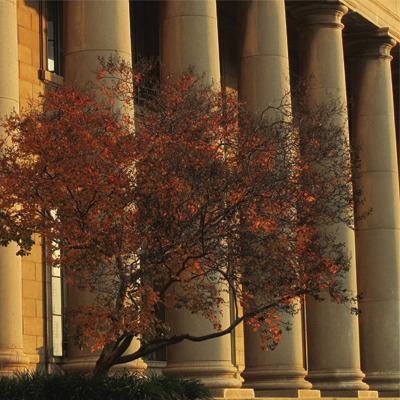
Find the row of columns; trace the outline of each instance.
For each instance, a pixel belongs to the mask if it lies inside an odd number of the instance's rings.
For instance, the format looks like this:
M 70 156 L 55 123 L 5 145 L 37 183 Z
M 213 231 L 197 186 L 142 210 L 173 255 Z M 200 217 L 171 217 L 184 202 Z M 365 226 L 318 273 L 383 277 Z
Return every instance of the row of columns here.
M 367 201 L 365 207 L 374 209 L 371 217 L 357 224 L 355 233 L 347 228 L 340 227 L 340 240 L 346 242 L 353 264 L 344 286 L 357 294 L 357 284 L 364 297 L 360 305 L 362 312 L 359 320 L 343 306 L 307 301 L 308 373 L 304 367 L 300 314 L 294 317 L 292 330 L 274 352 L 260 352 L 257 337 L 249 330 L 245 331 L 245 389 L 238 389 L 242 383 L 233 377 L 235 370 L 231 362 L 231 345 L 229 336 L 202 343 L 184 343 L 168 348 L 166 373 L 178 373 L 184 376 L 200 378 L 220 397 L 251 397 L 250 389 L 255 389 L 256 395 L 302 396 L 301 390 L 320 389 L 324 395 L 355 396 L 368 389 L 379 390 L 381 395 L 398 396 L 400 377 L 399 321 L 400 229 L 398 171 L 395 141 L 393 97 L 390 70 L 390 49 L 396 43 L 382 30 L 346 40 L 346 46 L 351 56 L 351 90 L 354 101 L 352 112 L 352 135 L 356 143 L 362 144 L 362 183 Z M 239 3 L 239 93 L 256 112 L 281 99 L 289 91 L 289 71 L 284 0 L 256 1 L 251 0 Z M 131 58 L 129 0 L 107 2 L 65 1 L 66 40 L 65 45 L 65 82 L 87 83 L 98 64 L 97 58 L 116 51 L 125 59 Z M 341 19 L 348 9 L 338 2 L 312 3 L 294 6 L 292 13 L 297 18 L 300 44 L 300 73 L 304 76 L 313 75 L 310 101 L 321 102 L 330 96 L 345 102 L 346 92 Z M 161 1 L 161 57 L 167 69 L 178 73 L 193 64 L 210 81 L 220 82 L 216 1 Z M 1 277 L 0 282 L 0 364 L 13 369 L 27 365 L 28 361 L 22 352 L 21 267 L 13 247 L 0 248 Z M 0 1 L 0 65 L 5 72 L 0 79 L 0 111 L 2 115 L 18 107 L 17 43 L 15 0 Z M 196 330 L 199 335 L 213 329 L 202 319 L 172 310 L 167 315 L 173 334 Z M 70 345 L 67 369 L 80 369 L 95 361 L 84 357 Z M 85 295 L 75 294 L 68 299 L 86 303 Z M 227 326 L 229 315 L 227 311 L 222 324 Z M 15 21 L 15 31 L 8 29 L 11 21 Z M 139 363 L 131 368 L 143 369 L 144 365 Z

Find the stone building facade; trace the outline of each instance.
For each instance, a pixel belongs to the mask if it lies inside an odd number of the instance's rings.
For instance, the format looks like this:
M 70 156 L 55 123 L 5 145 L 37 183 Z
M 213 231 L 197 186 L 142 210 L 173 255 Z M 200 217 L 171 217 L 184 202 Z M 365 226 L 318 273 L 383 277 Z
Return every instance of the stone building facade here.
M 43 91 L 47 85 L 77 82 L 82 84 L 93 79 L 98 56 L 108 57 L 112 51 L 133 62 L 141 56 L 159 56 L 168 70 L 179 73 L 192 64 L 210 80 L 221 80 L 227 89 L 236 91 L 255 110 L 261 110 L 282 97 L 290 89 L 290 75 L 312 76 L 311 97 L 319 102 L 331 96 L 349 102 L 349 134 L 354 143 L 363 145 L 362 161 L 363 185 L 368 207 L 374 208 L 371 217 L 359 223 L 355 232 L 347 230 L 339 233 L 353 255 L 353 265 L 346 282 L 349 289 L 363 294 L 360 317 L 352 316 L 346 307 L 308 301 L 303 313 L 294 317 L 292 330 L 274 352 L 261 352 L 253 331 L 240 327 L 232 335 L 199 344 L 182 343 L 150 359 L 129 364 L 129 369 L 142 370 L 146 367 L 203 379 L 217 397 L 243 398 L 268 397 L 400 397 L 400 250 L 399 153 L 399 73 L 400 0 L 345 0 L 297 1 L 293 0 L 241 1 L 212 0 L 196 1 L 124 1 L 54 1 L 0 0 L 0 115 L 29 106 L 29 101 Z M 41 237 L 35 237 L 36 243 L 30 256 L 21 258 L 15 256 L 16 246 L 0 247 L 0 374 L 58 364 L 69 370 L 90 370 L 97 356 L 79 352 L 71 343 L 67 346 L 61 306 L 72 299 L 85 303 L 85 296 L 64 285 L 59 271 L 51 271 L 42 262 Z M 198 333 L 205 329 L 198 320 L 172 313 L 165 315 L 176 331 L 195 326 Z

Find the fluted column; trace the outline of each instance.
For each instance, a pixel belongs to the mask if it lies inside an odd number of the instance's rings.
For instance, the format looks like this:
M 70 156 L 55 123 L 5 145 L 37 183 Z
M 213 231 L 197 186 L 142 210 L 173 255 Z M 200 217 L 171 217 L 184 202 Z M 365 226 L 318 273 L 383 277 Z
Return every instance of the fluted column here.
M 129 0 L 107 1 L 73 0 L 64 2 L 64 24 L 66 33 L 64 42 L 65 50 L 64 54 L 65 72 L 65 80 L 67 84 L 77 83 L 82 86 L 89 82 L 94 82 L 96 70 L 99 66 L 98 56 L 106 59 L 111 55 L 117 55 L 126 61 L 131 62 L 131 45 L 129 7 Z M 62 368 L 69 371 L 81 371 L 88 372 L 93 370 L 100 353 L 100 350 L 93 353 L 80 351 L 73 343 L 73 338 L 69 335 L 68 342 L 68 360 Z M 93 302 L 93 294 L 77 291 L 69 284 L 67 294 L 68 305 L 84 305 Z M 146 367 L 145 363 L 140 359 L 129 363 L 113 367 L 112 371 L 127 369 L 131 371 L 143 371 Z M 139 343 L 135 339 L 126 353 L 132 353 L 139 347 Z M 69 320 L 68 327 L 69 334 L 72 334 L 74 322 Z
M 161 19 L 161 58 L 167 72 L 180 74 L 187 69 L 190 65 L 195 67 L 195 71 L 199 74 L 205 73 L 205 82 L 219 84 L 220 73 L 216 4 L 216 0 L 196 1 L 168 1 L 162 2 Z M 195 343 L 185 341 L 179 344 L 167 348 L 167 367 L 162 371 L 166 374 L 180 375 L 189 378 L 198 378 L 209 388 L 214 397 L 254 397 L 253 390 L 237 389 L 241 387 L 241 382 L 233 377 L 236 370 L 231 361 L 231 341 L 230 334 L 204 342 Z M 191 314 L 188 310 L 166 310 L 166 318 L 171 328 L 170 335 L 188 333 L 199 336 L 214 332 L 213 324 L 202 317 Z M 229 295 L 223 293 L 225 300 L 224 314 L 220 321 L 223 329 L 229 327 Z
M 29 365 L 29 359 L 23 352 L 22 309 L 22 291 L 21 258 L 15 255 L 19 248 L 13 243 L 6 247 L 0 246 L 0 375 L 11 374 L 17 370 L 22 370 Z M 19 107 L 18 55 L 17 21 L 16 0 L 0 1 L 0 68 L 1 72 L 0 79 L 0 118 L 14 111 L 18 111 Z M 0 129 L 0 138 L 4 138 L 4 132 Z
M 246 102 L 248 106 L 256 112 L 262 112 L 269 106 L 279 107 L 283 99 L 286 103 L 290 102 L 289 93 L 290 89 L 287 35 L 286 29 L 285 0 L 257 1 L 253 0 L 238 3 L 239 43 L 239 60 L 240 66 L 239 94 L 242 101 Z M 245 380 L 243 387 L 250 387 L 255 389 L 256 396 L 266 397 L 277 396 L 296 397 L 300 395 L 299 390 L 304 389 L 310 389 L 312 385 L 304 379 L 306 373 L 303 364 L 301 314 L 299 313 L 293 317 L 286 314 L 282 315 L 283 319 L 290 320 L 293 328 L 291 332 L 284 332 L 281 342 L 274 351 L 260 351 L 260 336 L 250 326 L 246 325 L 244 329 L 245 339 L 245 369 L 242 375 Z M 268 115 L 273 118 L 276 111 L 271 109 Z
M 364 375 L 360 369 L 359 337 L 358 318 L 350 313 L 349 309 L 342 305 L 337 305 L 329 301 L 319 302 L 312 299 L 307 299 L 307 325 L 309 374 L 307 378 L 313 385 L 313 389 L 320 389 L 323 395 L 342 396 L 350 397 L 359 395 L 358 391 L 368 389 L 368 385 L 362 382 Z M 347 11 L 347 7 L 335 2 L 329 3 L 316 3 L 295 7 L 292 11 L 298 20 L 299 40 L 300 72 L 303 77 L 312 77 L 309 92 L 310 103 L 319 103 L 335 99 L 341 102 L 346 103 L 346 93 L 342 33 L 343 26 L 340 19 Z M 352 258 L 350 269 L 345 278 L 344 287 L 353 294 L 357 294 L 355 259 L 355 246 L 354 231 L 342 224 L 337 226 L 338 231 L 337 238 L 338 242 L 345 243 L 349 254 Z M 346 124 L 344 117 L 338 117 L 335 122 L 339 124 Z
M 364 205 L 358 210 L 359 213 L 372 208 L 372 213 L 367 219 L 359 221 L 356 226 L 357 278 L 359 290 L 362 294 L 360 324 L 361 366 L 366 376 L 365 380 L 373 390 L 378 390 L 381 397 L 398 397 L 400 392 L 400 217 L 399 187 L 392 84 L 390 63 L 391 59 L 390 50 L 396 43 L 383 29 L 374 34 L 365 34 L 349 42 L 348 50 L 351 58 L 352 128 L 352 141 L 362 147 L 361 156 L 361 182 L 366 200 Z

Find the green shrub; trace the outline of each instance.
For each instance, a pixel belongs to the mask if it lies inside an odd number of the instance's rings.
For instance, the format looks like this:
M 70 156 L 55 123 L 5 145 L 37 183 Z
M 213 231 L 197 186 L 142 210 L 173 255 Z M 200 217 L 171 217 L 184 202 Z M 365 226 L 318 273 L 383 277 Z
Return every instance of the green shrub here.
M 0 400 L 196 400 L 207 400 L 211 398 L 209 391 L 199 380 L 185 380 L 179 377 L 151 375 L 147 377 L 140 375 L 132 375 L 127 372 L 119 373 L 109 377 L 57 372 L 48 373 L 34 372 L 16 373 L 11 377 L 0 376 Z

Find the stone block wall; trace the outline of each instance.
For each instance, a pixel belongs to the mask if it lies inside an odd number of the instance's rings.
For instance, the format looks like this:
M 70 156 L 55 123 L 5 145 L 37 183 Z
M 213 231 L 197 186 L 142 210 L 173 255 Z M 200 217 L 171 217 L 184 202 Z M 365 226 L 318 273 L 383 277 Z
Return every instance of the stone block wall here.
M 45 314 L 46 306 L 44 300 L 46 278 L 43 274 L 41 239 L 39 235 L 35 235 L 35 243 L 29 256 L 23 257 L 22 262 L 22 306 L 23 328 L 23 350 L 30 360 L 30 366 L 32 370 L 45 361 L 45 339 L 46 333 Z M 31 101 L 44 91 L 44 84 L 39 78 L 39 70 L 41 65 L 40 42 L 40 29 L 39 12 L 40 2 L 19 0 L 17 4 L 18 44 L 19 90 L 20 111 L 29 108 Z
M 24 353 L 29 357 L 32 367 L 35 368 L 38 363 L 43 363 L 45 359 L 45 344 L 46 328 L 45 319 L 46 309 L 44 295 L 46 278 L 43 274 L 43 270 L 41 252 L 41 239 L 39 235 L 35 235 L 35 243 L 29 256 L 23 257 L 22 262 L 22 305 L 23 327 L 23 344 Z
M 20 105 L 20 110 L 29 107 L 30 101 L 36 98 L 38 94 L 43 92 L 44 88 L 44 83 L 39 80 L 38 72 L 40 68 L 40 62 L 41 58 L 40 49 L 40 28 L 39 13 L 40 1 L 29 1 L 19 0 L 17 4 L 18 42 L 19 85 Z

